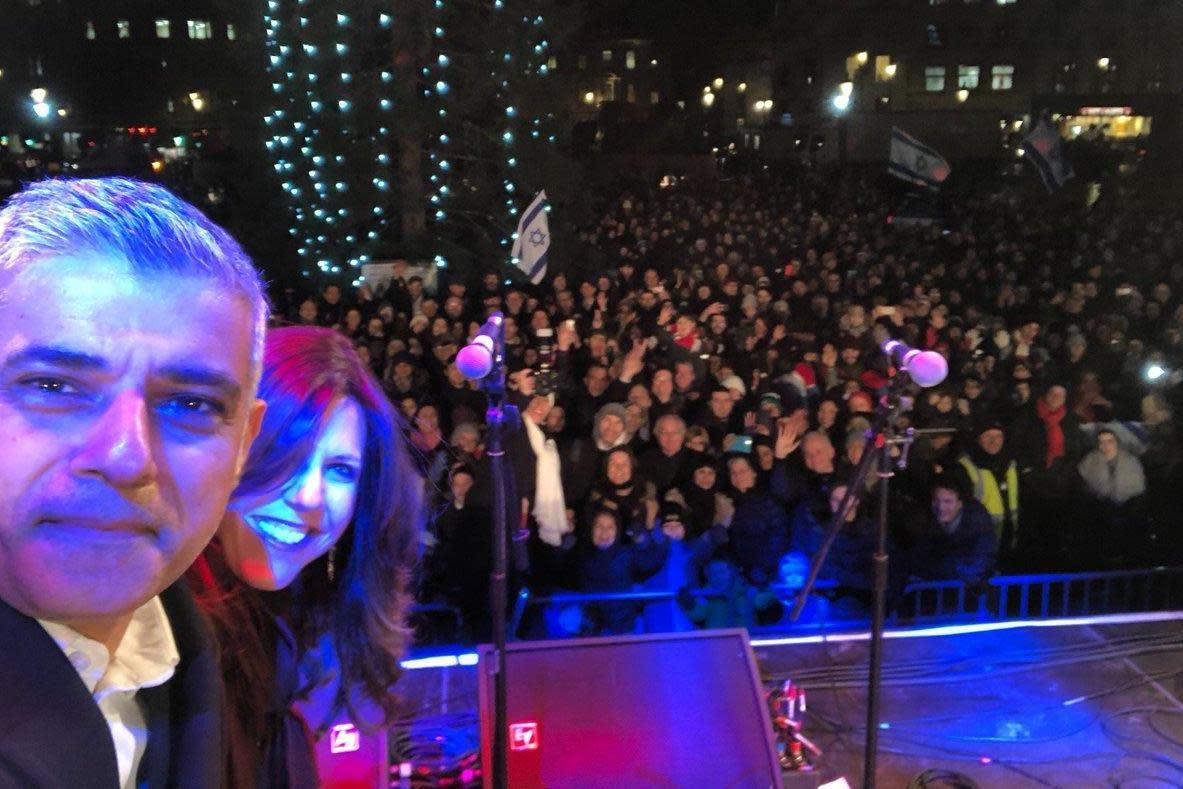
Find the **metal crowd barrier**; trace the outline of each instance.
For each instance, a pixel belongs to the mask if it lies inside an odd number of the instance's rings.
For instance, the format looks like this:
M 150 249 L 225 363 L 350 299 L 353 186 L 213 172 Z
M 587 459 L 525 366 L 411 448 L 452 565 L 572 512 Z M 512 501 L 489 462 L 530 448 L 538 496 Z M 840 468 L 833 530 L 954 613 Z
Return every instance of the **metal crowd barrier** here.
M 982 589 L 972 589 L 957 580 L 912 582 L 906 586 L 893 608 L 892 621 L 896 624 L 1042 618 L 1183 609 L 1183 567 L 1158 567 L 1135 570 L 995 576 Z M 669 590 L 639 590 L 609 593 L 559 593 L 538 596 L 523 588 L 514 603 L 508 629 L 513 637 L 522 637 L 522 626 L 528 612 L 532 607 L 571 606 L 616 602 L 634 602 L 640 609 L 656 604 L 676 605 L 676 592 Z M 782 632 L 789 629 L 864 623 L 866 619 L 828 619 L 824 622 L 787 622 L 787 617 L 776 624 L 752 628 L 762 633 Z M 832 581 L 818 584 L 813 600 L 826 601 L 835 590 L 841 592 Z M 794 597 L 795 589 L 775 585 L 771 588 L 787 607 Z M 644 632 L 644 615 L 637 615 L 636 632 Z M 709 597 L 713 593 L 699 588 L 692 593 Z M 559 637 L 563 634 L 548 633 L 547 637 Z

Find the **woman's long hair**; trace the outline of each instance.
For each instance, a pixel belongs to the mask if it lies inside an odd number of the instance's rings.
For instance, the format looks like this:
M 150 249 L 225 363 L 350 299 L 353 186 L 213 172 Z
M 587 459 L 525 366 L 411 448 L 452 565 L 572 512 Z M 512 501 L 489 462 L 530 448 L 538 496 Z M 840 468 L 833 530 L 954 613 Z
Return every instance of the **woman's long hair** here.
M 303 659 L 304 691 L 315 686 L 335 667 L 340 673 L 334 711 L 346 710 L 359 721 L 351 692 L 379 705 L 388 719 L 394 715 L 394 700 L 389 691 L 400 674 L 399 661 L 411 639 L 406 622 L 411 600 L 409 585 L 418 554 L 423 513 L 421 483 L 409 460 L 400 418 L 346 337 L 331 329 L 300 326 L 274 329 L 267 334 L 259 396 L 268 404 L 259 436 L 253 444 L 235 495 L 278 489 L 305 466 L 322 431 L 332 405 L 344 397 L 355 401 L 364 415 L 365 444 L 353 518 L 332 551 L 303 569 L 293 584 L 287 613 L 301 656 L 318 655 L 327 635 L 336 662 Z M 232 631 L 259 623 L 262 603 L 258 594 L 230 581 L 215 542 L 195 571 L 201 582 L 200 595 L 221 633 L 231 695 L 249 733 L 265 725 L 258 711 L 270 702 L 265 695 L 273 683 L 253 686 L 250 667 L 261 659 L 274 660 L 275 648 L 270 638 Z M 325 726 L 329 721 L 309 721 L 314 726 Z M 248 670 L 236 672 L 238 661 Z

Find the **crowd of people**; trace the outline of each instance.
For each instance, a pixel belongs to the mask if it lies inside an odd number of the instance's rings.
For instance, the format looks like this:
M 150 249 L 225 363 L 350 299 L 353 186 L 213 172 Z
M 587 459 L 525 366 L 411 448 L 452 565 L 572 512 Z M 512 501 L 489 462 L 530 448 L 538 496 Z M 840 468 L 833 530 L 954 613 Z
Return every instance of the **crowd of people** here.
M 406 418 L 410 445 L 436 506 L 419 596 L 458 605 L 476 637 L 486 634 L 492 478 L 485 450 L 484 393 L 455 366 L 456 355 L 491 310 L 503 311 L 511 399 L 521 407 L 523 427 L 506 440 L 518 487 L 514 514 L 518 579 L 537 593 L 555 589 L 615 592 L 644 587 L 682 590 L 677 615 L 697 622 L 748 622 L 778 615 L 762 592 L 791 578 L 817 547 L 865 446 L 870 419 L 892 369 L 878 345 L 889 336 L 945 355 L 951 373 L 940 386 L 919 391 L 903 422 L 919 430 L 892 496 L 893 578 L 958 578 L 975 589 L 997 572 L 1069 571 L 1158 562 L 1177 537 L 1167 498 L 1179 472 L 1173 372 L 1183 360 L 1183 220 L 1177 211 L 1116 187 L 1088 208 L 1030 194 L 1004 182 L 985 181 L 946 201 L 943 222 L 905 229 L 892 220 L 899 191 L 872 178 L 780 177 L 763 172 L 720 183 L 620 189 L 579 236 L 599 262 L 591 273 L 557 271 L 536 287 L 491 271 L 472 281 L 445 275 L 433 294 L 399 261 L 391 282 L 344 295 L 336 285 L 287 308 L 290 322 L 335 326 L 351 339 Z M 865 593 L 874 531 L 870 495 L 852 510 L 821 576 L 858 596 Z M 631 629 L 638 611 L 627 602 L 593 605 L 564 627 L 579 633 Z M 694 599 L 701 588 L 734 590 Z

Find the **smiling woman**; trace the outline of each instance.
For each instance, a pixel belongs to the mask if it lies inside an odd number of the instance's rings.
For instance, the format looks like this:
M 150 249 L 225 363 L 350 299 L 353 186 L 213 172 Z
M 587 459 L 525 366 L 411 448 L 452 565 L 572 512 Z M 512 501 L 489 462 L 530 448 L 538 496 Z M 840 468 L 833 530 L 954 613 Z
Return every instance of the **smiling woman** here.
M 311 732 L 327 728 L 342 713 L 377 724 L 392 711 L 389 690 L 397 678 L 398 662 L 409 638 L 405 626 L 410 575 L 419 542 L 420 494 L 393 411 L 380 388 L 347 339 L 333 330 L 301 326 L 273 330 L 267 335 L 259 397 L 267 404 L 262 427 L 214 541 L 189 574 L 201 601 L 217 623 L 231 704 L 229 786 L 296 786 L 313 777 Z

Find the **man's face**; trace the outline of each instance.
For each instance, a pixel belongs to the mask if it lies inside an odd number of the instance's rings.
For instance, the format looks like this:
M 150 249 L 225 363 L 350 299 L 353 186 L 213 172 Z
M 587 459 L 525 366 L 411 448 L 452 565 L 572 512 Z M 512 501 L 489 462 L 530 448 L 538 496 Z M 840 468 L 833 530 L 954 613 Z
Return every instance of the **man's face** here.
M 944 488 L 936 488 L 933 493 L 933 511 L 938 523 L 945 525 L 949 524 L 960 514 L 962 507 L 962 501 L 955 491 Z
M 815 434 L 807 438 L 803 443 L 802 448 L 805 464 L 808 469 L 817 473 L 828 473 L 833 471 L 833 462 L 835 455 L 834 447 L 828 439 L 823 436 Z
M 672 457 L 680 451 L 684 443 L 685 435 L 685 426 L 675 419 L 662 418 L 656 426 L 656 437 L 662 452 L 668 457 Z
M 981 433 L 979 437 L 979 445 L 983 451 L 990 455 L 996 455 L 1002 450 L 1004 443 L 1004 434 L 1002 430 L 998 429 L 990 429 Z
M 324 291 L 324 298 L 327 303 L 331 305 L 334 305 L 338 303 L 341 295 L 339 286 L 335 285 L 328 285 Z
M 609 375 L 607 370 L 600 366 L 592 366 L 585 375 L 585 385 L 589 394 L 593 397 L 598 397 L 606 391 L 609 385 Z
M 624 421 L 615 414 L 609 413 L 603 415 L 600 420 L 598 425 L 600 438 L 606 443 L 610 445 L 614 444 L 624 433 L 625 427 Z
M 1103 432 L 1098 435 L 1098 447 L 1103 456 L 1107 459 L 1111 459 L 1117 456 L 1118 449 L 1118 445 L 1116 437 L 1113 433 Z
M 34 263 L 16 276 L 0 306 L 0 533 L 0 598 L 29 616 L 67 623 L 78 629 L 102 629 L 131 612 L 175 581 L 208 543 L 222 517 L 263 412 L 251 388 L 251 313 L 248 305 L 194 279 L 163 276 L 143 280 L 133 277 L 123 262 L 78 255 Z
M 677 363 L 674 375 L 674 382 L 680 391 L 688 391 L 692 388 L 695 378 L 693 366 L 687 363 Z
M 711 394 L 709 404 L 712 414 L 718 419 L 726 419 L 730 414 L 734 406 L 734 400 L 729 392 L 721 391 L 716 391 Z
M 547 429 L 551 434 L 558 434 L 562 432 L 565 427 L 565 412 L 560 406 L 553 406 L 548 413 L 544 421 Z
M 819 425 L 824 428 L 829 428 L 834 424 L 837 418 L 839 411 L 837 404 L 831 400 L 824 400 L 819 404 L 817 413 Z
M 671 372 L 667 370 L 659 370 L 654 374 L 651 389 L 654 396 L 663 402 L 667 400 L 673 395 L 673 376 Z

